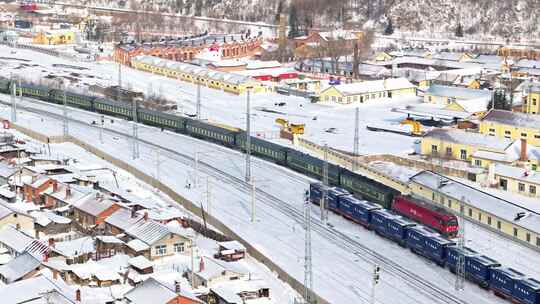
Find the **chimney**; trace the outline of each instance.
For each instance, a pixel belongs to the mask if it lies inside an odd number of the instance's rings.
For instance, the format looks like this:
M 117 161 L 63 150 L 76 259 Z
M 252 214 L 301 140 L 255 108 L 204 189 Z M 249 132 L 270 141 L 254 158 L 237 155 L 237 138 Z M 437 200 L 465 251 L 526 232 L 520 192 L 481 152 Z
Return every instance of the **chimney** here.
M 49 238 L 48 241 L 49 247 L 50 247 L 54 248 L 55 246 L 55 240 L 53 238 Z
M 203 272 L 205 268 L 204 260 L 203 257 L 201 257 L 199 265 L 200 269 L 199 267 L 199 272 Z
M 75 293 L 75 298 L 76 302 L 81 302 L 81 293 L 80 289 L 77 289 Z
M 148 213 L 149 212 L 145 211 L 144 216 L 143 218 L 145 222 L 148 221 Z
M 181 285 L 180 281 L 176 281 L 175 279 L 174 285 L 175 289 L 175 293 L 180 294 L 181 292 Z
M 58 271 L 54 269 L 52 271 L 53 275 L 53 279 L 56 280 L 58 280 Z
M 527 161 L 527 140 L 522 138 L 521 140 L 520 138 L 521 143 L 520 150 L 520 156 L 519 160 L 522 161 Z
M 46 262 L 48 262 L 49 255 L 47 251 L 45 254 L 44 252 L 44 257 L 43 261 Z

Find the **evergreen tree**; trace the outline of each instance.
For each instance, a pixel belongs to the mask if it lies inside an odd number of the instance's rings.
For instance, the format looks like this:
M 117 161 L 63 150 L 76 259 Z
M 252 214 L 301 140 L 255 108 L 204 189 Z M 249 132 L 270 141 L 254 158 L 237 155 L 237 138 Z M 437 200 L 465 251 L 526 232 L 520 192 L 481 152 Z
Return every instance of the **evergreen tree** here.
M 290 29 L 289 34 L 289 38 L 294 38 L 300 36 L 299 29 L 299 23 L 296 9 L 295 5 L 291 5 L 289 12 L 289 25 Z
M 384 35 L 392 35 L 394 32 L 393 24 L 391 19 L 389 18 L 388 17 L 388 22 L 384 31 Z
M 455 36 L 458 37 L 463 37 L 463 28 L 461 22 L 459 22 L 456 28 Z

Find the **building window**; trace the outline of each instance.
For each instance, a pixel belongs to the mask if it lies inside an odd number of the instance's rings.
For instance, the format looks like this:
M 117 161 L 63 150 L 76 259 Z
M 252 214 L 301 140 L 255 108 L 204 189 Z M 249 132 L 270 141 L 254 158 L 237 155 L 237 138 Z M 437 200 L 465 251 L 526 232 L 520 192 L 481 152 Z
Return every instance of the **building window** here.
M 535 139 L 540 139 L 540 134 L 537 134 L 535 135 L 534 136 Z
M 438 148 L 438 146 L 436 145 L 432 145 L 431 150 L 432 150 L 432 154 L 437 154 Z
M 491 225 L 491 217 L 489 216 L 488 215 L 487 220 L 488 225 L 492 226 Z
M 432 102 L 432 96 L 429 96 L 428 99 L 429 102 Z
M 435 194 L 433 191 L 432 196 L 432 201 L 435 201 Z
M 494 128 L 491 128 L 490 127 L 489 132 L 494 133 L 495 133 L 496 130 Z
M 497 221 L 497 229 L 501 230 L 501 222 L 499 221 Z
M 478 159 L 476 159 L 475 162 L 475 166 L 481 167 L 482 163 L 482 161 Z
M 184 243 L 175 243 L 174 246 L 174 252 L 177 253 L 183 253 L 185 251 L 185 247 Z
M 449 198 L 448 200 L 448 208 L 451 208 L 452 206 L 452 202 Z
M 472 217 L 472 214 L 473 212 L 471 208 L 470 209 L 469 207 L 468 212 L 469 217 Z
M 155 246 L 155 254 L 158 255 L 165 255 L 167 251 L 166 246 L 167 245 L 157 245 L 159 246 Z
M 521 137 L 527 137 L 527 133 L 521 133 Z
M 536 240 L 536 245 L 540 247 L 540 237 L 537 237 Z
M 467 151 L 465 149 L 461 149 L 460 153 L 460 157 L 462 160 L 466 160 L 467 158 Z
M 480 211 L 478 214 L 478 221 L 480 221 L 481 223 L 482 219 L 482 214 Z
M 525 191 L 525 184 L 523 183 L 518 183 L 518 190 L 521 192 Z
M 460 205 L 460 212 L 463 213 L 464 211 L 464 206 L 462 205 Z
M 518 235 L 518 229 L 514 227 L 513 229 L 513 233 L 514 237 L 517 237 Z
M 529 242 L 530 242 L 531 238 L 531 237 L 530 233 L 526 233 L 526 241 Z

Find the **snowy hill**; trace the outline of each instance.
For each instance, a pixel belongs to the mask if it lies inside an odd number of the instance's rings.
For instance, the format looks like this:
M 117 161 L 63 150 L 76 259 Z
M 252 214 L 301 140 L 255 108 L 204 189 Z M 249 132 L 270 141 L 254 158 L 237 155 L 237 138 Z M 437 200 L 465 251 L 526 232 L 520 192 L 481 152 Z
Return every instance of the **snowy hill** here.
M 443 32 L 453 34 L 458 23 L 461 22 L 465 35 L 508 37 L 515 39 L 537 39 L 540 35 L 540 24 L 533 12 L 540 12 L 540 1 L 536 0 L 375 0 L 363 1 L 359 0 L 282 0 L 285 13 L 291 4 L 295 2 L 300 23 L 309 22 L 316 26 L 328 27 L 339 26 L 341 22 L 353 21 L 359 24 L 371 21 L 381 33 L 389 16 L 397 32 L 423 32 L 427 36 L 433 36 Z M 203 16 L 275 23 L 280 0 L 130 0 L 126 1 L 108 0 L 86 0 L 82 3 L 96 5 L 157 10 L 192 15 L 199 15 Z M 81 3 L 81 0 L 66 0 L 64 1 Z

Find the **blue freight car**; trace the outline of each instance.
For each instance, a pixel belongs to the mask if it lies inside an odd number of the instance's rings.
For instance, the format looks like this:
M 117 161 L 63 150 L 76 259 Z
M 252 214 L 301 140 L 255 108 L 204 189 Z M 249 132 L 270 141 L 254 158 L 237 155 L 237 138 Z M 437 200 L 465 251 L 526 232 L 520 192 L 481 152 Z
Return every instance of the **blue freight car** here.
M 412 227 L 416 227 L 416 223 L 413 222 L 401 216 L 394 217 L 396 218 L 389 219 L 388 224 L 388 233 L 387 237 L 393 240 L 399 244 L 399 245 L 404 247 L 406 244 L 407 230 Z
M 339 200 L 339 207 L 338 211 L 345 217 L 366 227 L 370 229 L 371 219 L 371 211 L 382 209 L 379 206 L 369 202 L 359 200 L 350 194 L 349 196 L 341 196 Z
M 330 188 L 327 193 L 327 208 L 332 211 L 337 212 L 339 209 L 339 199 L 344 196 L 350 195 L 350 193 L 346 190 L 342 188 L 336 187 L 332 188 Z
M 515 292 L 515 287 L 516 283 L 525 279 L 525 275 L 511 268 L 501 267 L 495 267 L 497 268 L 492 268 L 491 273 L 489 286 L 492 291 L 497 295 L 506 298 L 511 299 Z
M 392 219 L 397 217 L 398 216 L 394 214 L 388 211 L 389 210 L 379 209 L 381 210 L 376 210 L 372 211 L 371 216 L 372 216 L 371 221 L 372 228 L 373 228 L 376 233 L 382 236 L 387 237 L 388 237 L 389 233 L 389 221 Z
M 310 202 L 315 203 L 313 204 L 319 205 L 322 200 L 323 196 L 323 191 L 329 188 L 321 183 L 311 183 L 310 186 L 309 196 Z
M 456 246 L 450 246 L 452 247 L 448 247 L 447 259 L 446 260 L 446 265 L 452 273 L 456 273 L 457 266 L 460 255 L 463 255 L 465 265 L 470 258 L 474 256 L 479 255 L 479 253 L 468 247 L 465 247 L 462 249 Z
M 433 234 L 433 235 L 426 237 L 425 241 L 426 243 L 425 248 L 424 255 L 438 264 L 439 266 L 444 267 L 447 257 L 448 252 L 448 248 L 455 245 L 455 243 L 449 240 L 444 238 L 437 234 Z
M 428 231 L 424 228 L 420 226 L 411 227 L 411 228 L 407 230 L 407 246 L 411 251 L 421 255 L 425 255 L 426 247 L 426 239 L 435 233 Z
M 495 260 L 483 255 L 479 255 L 477 256 L 473 256 L 465 260 L 465 272 L 467 276 L 471 281 L 475 282 L 484 288 L 489 287 L 489 282 L 491 278 L 491 270 L 502 265 Z
M 516 282 L 513 296 L 513 301 L 523 304 L 540 304 L 540 281 L 530 278 L 524 280 L 520 280 Z

